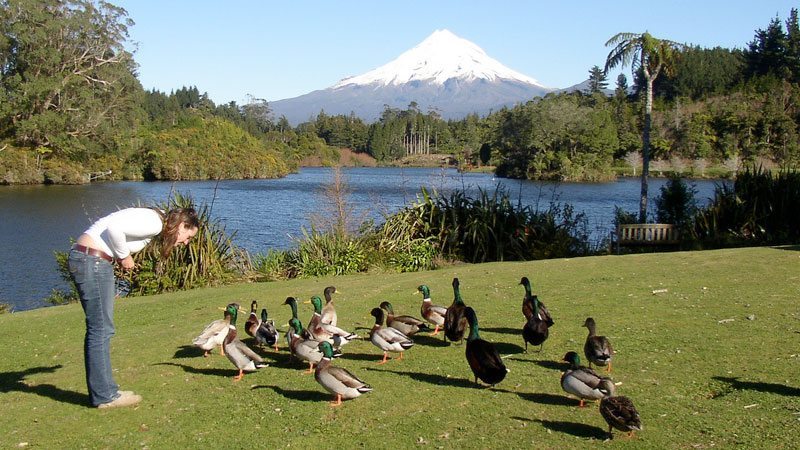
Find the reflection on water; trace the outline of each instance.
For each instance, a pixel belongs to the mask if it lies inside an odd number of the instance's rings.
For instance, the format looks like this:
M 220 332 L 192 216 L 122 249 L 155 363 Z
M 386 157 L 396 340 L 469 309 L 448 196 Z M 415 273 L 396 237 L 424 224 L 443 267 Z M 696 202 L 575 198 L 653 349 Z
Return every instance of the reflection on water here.
M 0 255 L 4 256 L 0 270 L 0 303 L 8 303 L 19 311 L 43 306 L 42 300 L 54 289 L 64 289 L 67 285 L 59 277 L 53 251 L 67 251 L 70 243 L 96 219 L 117 209 L 138 204 L 147 205 L 165 201 L 173 190 L 189 195 L 198 203 L 212 205 L 212 216 L 220 221 L 229 233 L 235 232 L 235 243 L 252 253 L 264 253 L 272 248 L 285 249 L 292 245 L 292 236 L 298 236 L 313 215 L 326 212 L 322 192 L 331 182 L 331 171 L 324 168 L 306 168 L 283 179 L 174 182 L 128 182 L 100 183 L 82 186 L 50 186 L 0 187 Z M 492 193 L 498 185 L 503 187 L 514 200 L 537 209 L 546 209 L 551 202 L 570 203 L 576 212 L 586 213 L 594 240 L 606 236 L 611 227 L 615 205 L 632 212 L 638 211 L 639 179 L 625 178 L 609 183 L 550 183 L 497 179 L 489 174 L 460 173 L 451 169 L 409 168 L 353 168 L 343 170 L 351 193 L 350 200 L 355 217 L 381 222 L 384 215 L 395 211 L 415 200 L 422 185 L 446 194 L 458 188 L 474 194 L 480 188 Z M 704 205 L 713 195 L 715 181 L 696 181 L 697 200 Z M 653 179 L 650 185 L 651 197 L 657 196 L 665 180 Z

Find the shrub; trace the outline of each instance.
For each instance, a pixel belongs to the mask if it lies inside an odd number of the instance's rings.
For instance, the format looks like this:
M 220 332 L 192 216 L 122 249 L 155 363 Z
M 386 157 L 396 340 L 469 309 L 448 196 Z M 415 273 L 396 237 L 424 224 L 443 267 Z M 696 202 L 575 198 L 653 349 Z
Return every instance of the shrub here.
M 68 264 L 68 252 L 55 251 L 54 253 L 60 277 L 66 282 L 69 287 L 69 291 L 52 290 L 52 291 L 45 301 L 53 305 L 59 305 L 78 302 L 79 298 L 77 288 L 69 271 Z
M 411 240 L 405 247 L 394 252 L 389 258 L 390 265 L 401 272 L 412 272 L 436 268 L 435 259 L 437 255 L 437 251 L 430 237 Z
M 45 184 L 86 184 L 89 180 L 89 175 L 82 165 L 71 161 L 63 160 L 45 160 L 42 164 L 44 179 Z
M 298 247 L 288 253 L 287 257 L 291 267 L 290 271 L 296 273 L 298 277 L 304 278 L 331 275 L 339 275 L 356 273 L 367 269 L 366 252 L 358 240 L 334 233 L 321 233 L 312 228 L 311 232 L 303 230 L 304 239 L 300 241 Z
M 288 260 L 288 252 L 278 250 L 270 249 L 266 255 L 258 254 L 253 257 L 253 270 L 262 277 L 261 281 L 273 281 L 289 279 L 296 277 L 296 272 L 289 269 Z
M 682 231 L 687 231 L 691 226 L 693 217 L 697 214 L 697 203 L 695 199 L 697 192 L 696 188 L 688 184 L 677 176 L 672 176 L 661 189 L 659 197 L 655 198 L 656 214 L 658 223 L 669 223 L 674 224 Z
M 448 197 L 442 197 L 437 194 L 431 195 L 423 188 L 418 202 L 388 218 L 381 230 L 381 248 L 387 251 L 407 250 L 411 242 L 425 238 L 441 255 L 469 262 L 480 262 L 510 260 L 522 260 L 581 255 L 589 253 L 585 215 L 579 214 L 575 215 L 571 207 L 551 204 L 549 209 L 543 212 L 535 211 L 527 206 L 514 206 L 506 192 L 498 187 L 492 195 L 481 189 L 477 198 L 471 198 L 461 191 L 455 191 Z
M 714 200 L 711 205 L 703 209 L 695 216 L 694 237 L 706 246 L 715 247 L 738 245 L 767 245 L 800 243 L 800 173 L 792 170 L 783 169 L 774 174 L 760 168 L 756 169 L 751 167 L 738 174 L 732 186 L 723 184 L 717 187 Z
M 0 184 L 39 184 L 43 182 L 43 176 L 36 159 L 35 153 L 29 149 L 17 148 L 12 146 L 0 151 Z M 1 148 L 6 144 L 0 144 Z
M 615 229 L 619 227 L 619 225 L 626 224 L 634 224 L 638 223 L 638 212 L 632 212 L 626 211 L 619 206 L 615 206 L 614 217 L 614 227 Z

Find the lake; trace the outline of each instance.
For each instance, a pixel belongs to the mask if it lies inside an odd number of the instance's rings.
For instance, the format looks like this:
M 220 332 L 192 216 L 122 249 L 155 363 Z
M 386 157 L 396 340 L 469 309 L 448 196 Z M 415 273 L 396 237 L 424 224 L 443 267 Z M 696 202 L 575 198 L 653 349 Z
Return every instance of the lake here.
M 205 203 L 211 206 L 211 216 L 219 220 L 230 234 L 235 232 L 234 243 L 253 254 L 292 247 L 293 237 L 302 236 L 302 227 L 309 227 L 311 217 L 326 211 L 323 192 L 332 180 L 332 170 L 325 168 L 305 168 L 282 179 L 168 182 L 113 182 L 74 186 L 0 186 L 0 254 L 4 258 L 0 270 L 0 303 L 10 304 L 15 312 L 47 306 L 43 300 L 55 289 L 66 289 L 68 284 L 59 277 L 54 251 L 68 251 L 70 239 L 77 238 L 94 220 L 120 208 L 137 205 L 151 205 L 165 201 L 173 191 L 191 196 L 198 205 Z M 513 200 L 545 211 L 551 202 L 567 203 L 587 215 L 593 240 L 601 240 L 612 228 L 615 205 L 632 212 L 638 211 L 639 178 L 625 178 L 606 183 L 556 183 L 499 179 L 490 174 L 460 173 L 453 169 L 421 168 L 350 168 L 341 169 L 350 191 L 349 199 L 355 217 L 382 222 L 384 215 L 394 212 L 416 200 L 422 185 L 446 194 L 458 188 L 474 194 L 480 188 L 492 193 L 498 185 L 507 190 Z M 718 180 L 695 180 L 698 202 L 702 205 L 709 203 Z M 651 178 L 650 197 L 657 197 L 666 180 Z M 651 199 L 649 210 L 655 209 Z

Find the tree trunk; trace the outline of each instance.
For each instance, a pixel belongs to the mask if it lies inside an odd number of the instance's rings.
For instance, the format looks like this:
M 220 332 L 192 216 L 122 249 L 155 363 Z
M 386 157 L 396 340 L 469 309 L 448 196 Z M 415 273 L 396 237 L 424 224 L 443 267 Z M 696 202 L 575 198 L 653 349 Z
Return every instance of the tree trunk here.
M 643 131 L 642 166 L 639 218 L 639 223 L 646 223 L 647 214 L 648 192 L 649 165 L 650 161 L 650 134 L 652 115 L 653 89 L 653 78 L 646 76 L 646 89 L 645 112 Z

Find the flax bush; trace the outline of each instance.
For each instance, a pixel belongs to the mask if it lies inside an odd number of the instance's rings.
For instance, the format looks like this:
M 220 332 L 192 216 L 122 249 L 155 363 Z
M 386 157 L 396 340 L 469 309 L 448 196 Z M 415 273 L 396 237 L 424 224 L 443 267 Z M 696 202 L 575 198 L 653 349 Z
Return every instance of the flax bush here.
M 395 268 L 401 272 L 412 272 L 432 269 L 436 267 L 435 260 L 438 252 L 433 242 L 433 238 L 430 237 L 411 240 L 402 248 L 398 248 L 389 258 L 390 266 Z
M 790 244 L 800 242 L 800 173 L 794 170 L 784 169 L 774 173 L 758 168 L 750 167 L 736 176 L 733 185 L 722 184 L 717 187 L 712 204 L 700 211 L 695 218 L 694 236 L 704 247 L 723 247 L 728 246 Z
M 446 197 L 430 193 L 423 188 L 417 202 L 388 218 L 381 230 L 381 249 L 388 251 L 408 250 L 412 242 L 423 239 L 436 249 L 435 254 L 472 263 L 509 260 L 524 260 L 585 255 L 591 253 L 588 241 L 587 222 L 583 214 L 575 214 L 571 206 L 551 204 L 547 211 L 537 211 L 528 206 L 514 205 L 506 191 L 498 186 L 492 194 L 481 189 L 475 199 L 460 191 L 456 191 Z

